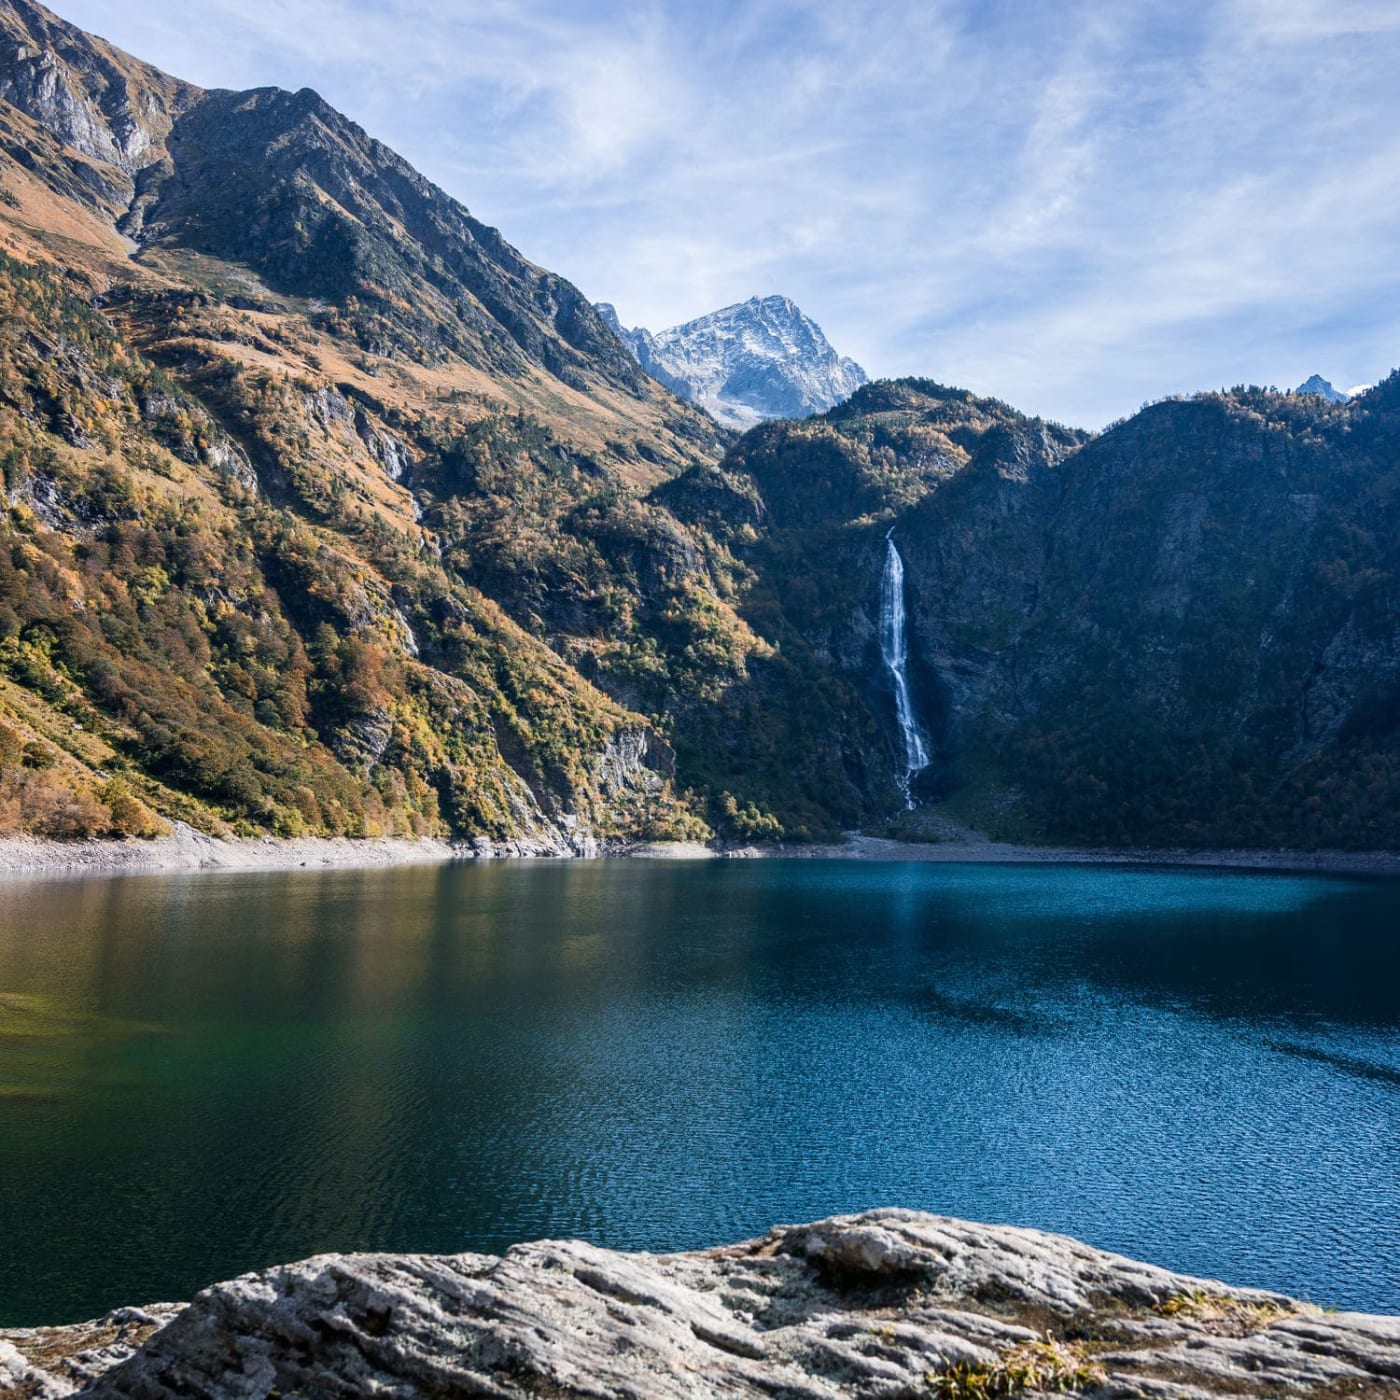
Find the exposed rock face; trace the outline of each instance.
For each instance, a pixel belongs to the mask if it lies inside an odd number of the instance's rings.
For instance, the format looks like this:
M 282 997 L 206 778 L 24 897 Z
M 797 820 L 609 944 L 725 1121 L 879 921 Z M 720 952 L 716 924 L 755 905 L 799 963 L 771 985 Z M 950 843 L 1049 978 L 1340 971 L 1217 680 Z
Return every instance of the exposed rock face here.
M 126 1309 L 84 1327 L 7 1333 L 0 1340 L 0 1395 L 260 1400 L 276 1395 L 692 1397 L 978 1396 L 1075 1392 L 1103 1396 L 1380 1396 L 1400 1385 L 1400 1318 L 1321 1312 L 1282 1296 L 1189 1278 L 1033 1230 L 977 1225 L 909 1211 L 888 1210 L 777 1229 L 745 1244 L 681 1255 L 620 1254 L 573 1241 L 515 1246 L 503 1256 L 328 1255 L 216 1285 L 182 1311 Z
M 23 0 L 6 0 L 0 7 L 0 97 L 30 118 L 60 143 L 56 151 L 43 153 L 65 169 L 73 182 L 70 192 L 96 202 L 110 214 L 125 214 L 134 197 L 140 172 L 160 160 L 173 121 L 199 97 L 200 89 L 169 77 L 67 24 L 39 5 Z M 18 143 L 0 139 L 25 165 L 34 165 L 34 153 Z
M 48 1400 L 73 1394 L 89 1384 L 97 1385 L 108 1370 L 130 1357 L 136 1348 L 184 1310 L 179 1305 L 156 1305 L 148 1309 L 124 1307 L 99 1320 L 70 1327 L 47 1329 L 32 1329 L 0 1335 L 0 1397 L 28 1400 Z
M 756 297 L 655 334 L 643 328 L 623 328 L 612 305 L 599 304 L 598 312 L 652 376 L 687 399 L 699 403 L 729 427 L 746 428 L 765 419 L 803 417 L 831 409 L 867 381 L 865 371 L 851 359 L 837 355 L 819 327 L 785 296 Z
M 607 795 L 622 794 L 630 788 L 646 781 L 649 774 L 658 780 L 675 776 L 675 753 L 649 727 L 618 731 L 607 740 L 600 768 L 600 789 Z

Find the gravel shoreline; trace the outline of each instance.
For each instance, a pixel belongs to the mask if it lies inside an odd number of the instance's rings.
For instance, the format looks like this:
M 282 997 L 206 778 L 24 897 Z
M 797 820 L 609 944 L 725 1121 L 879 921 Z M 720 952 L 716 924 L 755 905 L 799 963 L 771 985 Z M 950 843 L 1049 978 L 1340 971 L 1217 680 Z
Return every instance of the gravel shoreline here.
M 382 867 L 494 858 L 578 858 L 577 854 L 530 843 L 451 842 L 432 838 L 215 838 L 179 824 L 172 835 L 151 840 L 93 840 L 63 842 L 24 837 L 0 839 L 0 878 L 198 871 L 267 871 L 280 869 Z M 1026 846 L 974 839 L 921 844 L 853 834 L 845 843 L 821 845 L 727 846 L 692 843 L 607 843 L 583 852 L 585 857 L 675 860 L 744 859 L 829 859 L 952 864 L 1088 864 L 1127 867 L 1183 867 L 1370 876 L 1400 876 L 1400 853 L 1335 851 L 1119 849 Z
M 172 835 L 146 840 L 95 839 L 65 842 L 22 837 L 0 839 L 0 878 L 52 874 L 70 876 L 217 870 L 260 870 L 343 867 L 366 867 L 446 862 L 463 853 L 449 842 L 431 839 L 273 838 L 215 838 L 178 823 Z

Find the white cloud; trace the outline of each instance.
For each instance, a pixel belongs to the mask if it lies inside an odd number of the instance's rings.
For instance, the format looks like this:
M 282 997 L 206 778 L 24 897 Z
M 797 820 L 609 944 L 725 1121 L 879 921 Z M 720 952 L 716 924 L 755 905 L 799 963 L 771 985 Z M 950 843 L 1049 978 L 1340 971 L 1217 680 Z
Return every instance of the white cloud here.
M 1388 35 L 1400 31 L 1400 14 L 1391 0 L 1234 0 L 1230 17 L 1244 30 L 1265 41 L 1292 44 L 1348 36 Z

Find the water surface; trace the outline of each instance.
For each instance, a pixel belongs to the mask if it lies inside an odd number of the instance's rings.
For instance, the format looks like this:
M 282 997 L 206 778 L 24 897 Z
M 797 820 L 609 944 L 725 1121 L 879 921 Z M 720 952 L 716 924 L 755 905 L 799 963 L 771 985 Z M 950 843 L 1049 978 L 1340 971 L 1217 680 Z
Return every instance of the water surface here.
M 1091 868 L 744 861 L 469 865 L 388 870 L 0 882 L 0 1325 L 81 1319 L 119 1304 L 183 1298 L 216 1278 L 330 1249 L 488 1250 L 547 1234 L 657 1250 L 698 1246 L 755 1234 L 773 1224 L 888 1203 L 1051 1228 L 1179 1269 L 1284 1289 L 1333 1305 L 1400 1312 L 1400 884 L 1324 878 Z

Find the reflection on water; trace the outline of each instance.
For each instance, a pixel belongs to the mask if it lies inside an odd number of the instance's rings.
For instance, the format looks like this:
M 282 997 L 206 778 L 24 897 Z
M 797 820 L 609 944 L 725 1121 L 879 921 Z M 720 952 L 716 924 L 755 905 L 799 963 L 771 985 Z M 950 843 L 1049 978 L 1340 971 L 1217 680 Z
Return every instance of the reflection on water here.
M 891 1203 L 1054 1228 L 1183 1269 L 1290 1289 L 1334 1304 L 1400 1311 L 1400 951 L 1395 883 L 1178 872 L 802 862 L 517 865 L 0 883 L 0 1324 L 77 1319 L 120 1303 L 184 1297 L 213 1278 L 326 1249 L 496 1250 L 520 1238 L 571 1234 L 632 1247 L 686 1248 L 755 1233 L 774 1222 Z

